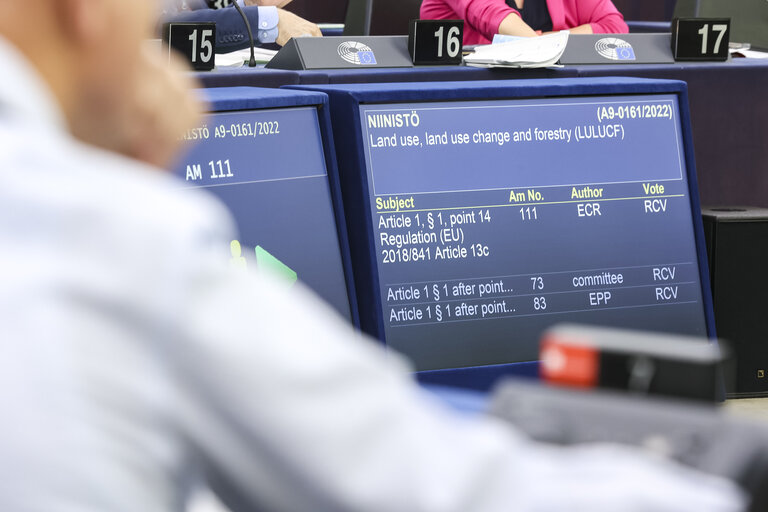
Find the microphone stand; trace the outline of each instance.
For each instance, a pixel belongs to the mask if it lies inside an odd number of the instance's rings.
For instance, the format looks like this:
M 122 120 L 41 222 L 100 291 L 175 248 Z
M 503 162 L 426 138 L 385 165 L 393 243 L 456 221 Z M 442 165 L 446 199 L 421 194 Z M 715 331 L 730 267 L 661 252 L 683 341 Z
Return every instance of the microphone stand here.
M 250 58 L 248 66 L 251 67 L 256 67 L 255 50 L 254 51 L 255 46 L 253 34 L 249 21 L 242 8 L 239 4 L 237 0 L 233 0 L 232 4 L 237 10 L 244 21 L 247 32 L 249 38 L 250 48 Z

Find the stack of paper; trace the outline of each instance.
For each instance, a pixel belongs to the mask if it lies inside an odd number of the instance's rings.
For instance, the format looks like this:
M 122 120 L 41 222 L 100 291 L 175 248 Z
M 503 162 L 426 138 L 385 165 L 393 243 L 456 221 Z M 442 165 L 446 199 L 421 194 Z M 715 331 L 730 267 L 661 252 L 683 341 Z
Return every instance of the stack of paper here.
M 226 67 L 240 67 L 249 62 L 250 58 L 250 48 L 243 49 L 224 54 L 217 54 L 215 64 L 217 68 Z M 270 50 L 256 47 L 255 52 L 256 63 L 267 63 L 278 52 L 275 50 Z
M 758 59 L 768 59 L 768 52 L 761 51 L 749 49 L 731 49 L 730 52 L 731 56 Z
M 468 66 L 485 67 L 534 68 L 555 66 L 565 50 L 569 35 L 566 31 L 529 38 L 520 38 L 507 42 L 476 47 L 474 53 L 465 56 L 464 61 Z

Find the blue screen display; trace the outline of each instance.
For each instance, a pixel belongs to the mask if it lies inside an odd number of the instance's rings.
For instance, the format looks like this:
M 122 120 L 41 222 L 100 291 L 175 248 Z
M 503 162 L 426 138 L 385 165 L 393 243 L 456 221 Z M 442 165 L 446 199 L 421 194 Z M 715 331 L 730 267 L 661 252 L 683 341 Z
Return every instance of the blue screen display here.
M 222 250 L 227 252 L 233 265 L 255 266 L 259 269 L 278 273 L 289 286 L 297 280 L 302 281 L 333 306 L 347 319 L 352 319 L 329 183 L 316 107 L 299 107 L 209 114 L 205 120 L 204 129 L 195 129 L 185 135 L 191 147 L 174 172 L 190 186 L 204 188 L 221 199 L 231 212 L 237 225 L 239 237 Z
M 676 94 L 362 105 L 360 109 L 373 236 L 384 339 L 389 346 L 409 356 L 418 371 L 537 360 L 540 332 L 558 322 L 574 322 L 707 336 L 707 328 L 677 98 Z

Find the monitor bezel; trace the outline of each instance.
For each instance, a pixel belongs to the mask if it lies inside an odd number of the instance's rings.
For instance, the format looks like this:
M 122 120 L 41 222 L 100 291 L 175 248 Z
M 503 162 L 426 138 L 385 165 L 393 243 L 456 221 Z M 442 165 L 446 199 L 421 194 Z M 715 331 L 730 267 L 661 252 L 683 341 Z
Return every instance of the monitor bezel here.
M 310 107 L 316 107 L 319 133 L 321 137 L 332 206 L 349 304 L 351 321 L 355 328 L 360 329 L 360 318 L 348 236 L 337 163 L 329 112 L 328 96 L 322 93 L 248 87 L 226 87 L 222 88 L 202 89 L 197 91 L 208 105 L 207 114 L 226 113 Z
M 514 80 L 393 84 L 349 84 L 314 86 L 289 86 L 293 88 L 321 91 L 329 95 L 338 160 L 339 180 L 344 191 L 345 211 L 349 214 L 354 212 L 355 224 L 348 224 L 353 254 L 353 269 L 357 280 L 358 303 L 367 305 L 360 310 L 361 328 L 386 345 L 377 261 L 373 236 L 367 167 L 365 159 L 364 129 L 359 111 L 362 105 L 380 105 L 409 103 L 420 104 L 437 102 L 535 99 L 561 97 L 628 96 L 672 94 L 677 97 L 680 124 L 694 233 L 707 335 L 713 342 L 716 338 L 713 307 L 691 129 L 687 84 L 681 81 L 609 77 L 584 79 Z M 518 367 L 520 374 L 535 375 L 538 362 L 533 361 L 450 368 L 418 372 L 432 382 L 456 382 L 457 376 L 469 387 L 483 388 L 512 367 Z M 365 266 L 354 263 L 362 260 L 366 261 Z M 474 376 L 468 376 L 474 370 L 478 370 Z

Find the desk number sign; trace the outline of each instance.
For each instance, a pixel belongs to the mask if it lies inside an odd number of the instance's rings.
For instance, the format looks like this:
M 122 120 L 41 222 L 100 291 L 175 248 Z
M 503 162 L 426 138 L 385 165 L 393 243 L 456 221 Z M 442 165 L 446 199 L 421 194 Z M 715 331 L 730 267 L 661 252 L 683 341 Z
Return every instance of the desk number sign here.
M 681 61 L 726 61 L 729 55 L 730 18 L 674 18 L 672 22 L 672 36 L 671 41 L 674 58 Z
M 174 49 L 181 53 L 196 71 L 208 71 L 213 69 L 215 64 L 216 36 L 216 23 L 166 23 L 163 28 L 163 42 L 168 45 L 168 52 Z
M 463 20 L 412 20 L 410 24 L 408 46 L 412 60 L 415 65 L 443 65 L 460 64 L 462 60 Z

